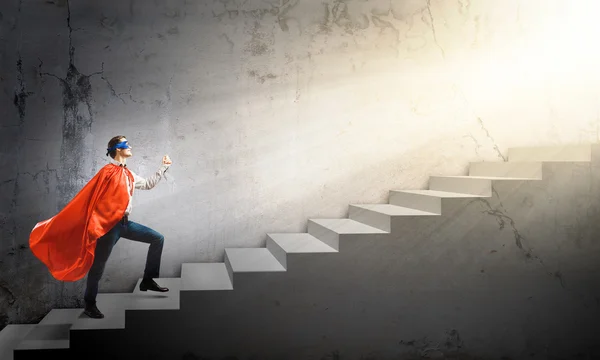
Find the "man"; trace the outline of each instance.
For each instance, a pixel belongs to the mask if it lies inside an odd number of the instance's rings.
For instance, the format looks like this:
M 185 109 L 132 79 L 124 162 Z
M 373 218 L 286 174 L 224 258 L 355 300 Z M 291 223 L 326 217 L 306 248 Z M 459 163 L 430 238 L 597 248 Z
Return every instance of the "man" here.
M 59 214 L 45 221 L 36 224 L 30 235 L 30 248 L 37 257 L 48 266 L 51 273 L 56 279 L 66 281 L 76 281 L 88 274 L 87 284 L 84 297 L 85 305 L 84 313 L 89 317 L 98 319 L 105 317 L 97 307 L 96 300 L 98 285 L 113 247 L 121 237 L 149 244 L 144 275 L 139 287 L 141 291 L 150 291 L 167 292 L 168 288 L 160 287 L 153 279 L 159 277 L 160 264 L 164 240 L 163 235 L 143 225 L 130 221 L 128 217 L 132 209 L 132 197 L 135 189 L 150 190 L 157 184 L 172 163 L 168 155 L 163 156 L 161 168 L 151 177 L 144 179 L 127 168 L 126 159 L 132 156 L 131 148 L 125 136 L 115 136 L 108 143 L 107 153 L 113 160 L 99 171 Z

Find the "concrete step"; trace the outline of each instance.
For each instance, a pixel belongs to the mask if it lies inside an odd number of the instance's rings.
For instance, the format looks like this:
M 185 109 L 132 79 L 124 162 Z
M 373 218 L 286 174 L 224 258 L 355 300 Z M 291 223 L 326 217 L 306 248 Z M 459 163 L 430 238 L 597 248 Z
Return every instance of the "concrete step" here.
M 339 235 L 368 234 L 388 234 L 388 232 L 351 219 L 309 219 L 308 224 L 308 233 L 328 245 L 334 249 L 339 251 Z
M 68 324 L 73 324 L 77 318 L 81 316 L 83 309 L 77 308 L 72 309 L 53 309 L 40 321 L 39 325 L 45 325 Z
M 543 162 L 471 162 L 469 169 L 469 176 L 483 176 L 515 178 L 532 178 L 542 180 L 542 170 Z
M 559 145 L 551 146 L 529 147 L 516 147 L 508 149 L 508 161 L 513 162 L 527 162 L 536 161 L 559 162 L 587 162 L 591 161 L 592 148 L 592 144 L 585 144 L 583 145 Z
M 429 182 L 429 189 L 434 190 L 468 194 L 477 195 L 485 197 L 492 197 L 492 181 L 513 181 L 536 180 L 540 180 L 535 178 L 507 177 L 483 176 L 431 176 Z
M 225 263 L 184 263 L 182 266 L 181 278 L 182 276 L 182 291 L 197 291 L 220 290 L 232 290 L 233 286 L 226 267 Z
M 51 349 L 68 349 L 70 344 L 69 337 L 70 339 L 70 330 L 73 324 L 59 324 L 45 325 L 37 324 L 18 345 L 14 350 L 28 350 Z
M 116 294 L 108 293 L 100 293 L 97 297 L 97 308 L 106 316 L 102 319 L 92 319 L 83 314 L 73 323 L 72 330 L 118 329 L 125 329 L 125 310 L 178 310 L 180 307 L 180 300 L 181 278 L 159 278 L 154 280 L 160 285 L 168 287 L 169 291 L 164 293 L 148 291 L 144 292 L 138 290 L 140 279 L 133 293 L 120 293 Z
M 10 324 L 0 331 L 0 359 L 5 360 L 14 360 L 14 352 L 15 348 L 19 346 L 20 342 L 36 327 L 36 324 L 22 324 L 16 325 Z
M 182 288 L 181 278 L 158 278 L 153 280 L 160 286 L 169 288 L 169 292 L 161 293 L 161 295 L 176 296 L 176 293 Z M 139 294 L 143 296 L 150 296 L 153 294 L 158 294 L 158 292 L 146 291 L 139 291 L 139 285 L 143 279 L 139 278 L 132 293 L 133 294 Z
M 81 316 L 83 309 L 52 309 L 23 339 L 15 348 L 17 350 L 55 349 L 69 349 L 70 329 L 75 321 Z
M 287 270 L 285 268 L 269 250 L 265 248 L 225 248 L 225 264 L 232 283 L 235 273 L 271 272 L 283 272 Z
M 441 215 L 442 211 L 442 199 L 451 198 L 473 198 L 486 197 L 481 195 L 442 191 L 432 190 L 390 190 L 389 204 L 413 208 L 430 213 Z
M 129 300 L 126 304 L 125 310 L 178 310 L 180 307 L 180 292 L 182 285 L 181 278 L 157 278 L 155 280 L 159 286 L 170 288 L 168 292 L 140 291 L 138 286 L 142 279 L 139 279 L 133 292 L 129 294 Z
M 337 252 L 337 250 L 311 235 L 307 233 L 273 233 L 267 235 L 266 247 L 287 270 L 287 254 L 312 253 L 328 253 Z
M 349 206 L 349 218 L 351 219 L 388 232 L 391 232 L 392 217 L 399 216 L 434 216 L 439 215 L 438 213 L 430 212 L 408 207 L 404 207 L 391 204 L 363 204 L 359 205 L 355 204 Z
M 106 316 L 102 319 L 92 319 L 83 314 L 73 323 L 72 330 L 86 330 L 109 329 L 125 329 L 125 310 L 130 300 L 129 296 L 132 294 L 123 294 L 99 293 L 96 299 L 98 309 Z

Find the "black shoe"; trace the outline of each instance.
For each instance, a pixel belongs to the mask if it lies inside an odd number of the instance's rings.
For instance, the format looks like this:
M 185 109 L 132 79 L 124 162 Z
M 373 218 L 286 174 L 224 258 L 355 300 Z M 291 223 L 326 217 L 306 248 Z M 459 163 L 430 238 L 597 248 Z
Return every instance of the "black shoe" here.
M 165 287 L 160 287 L 153 279 L 149 278 L 144 278 L 141 282 L 139 286 L 140 291 L 148 291 L 146 290 L 161 292 L 165 292 L 169 291 L 169 289 Z
M 99 319 L 104 318 L 104 315 L 100 312 L 95 303 L 91 304 L 86 304 L 84 312 L 84 314 L 91 318 Z

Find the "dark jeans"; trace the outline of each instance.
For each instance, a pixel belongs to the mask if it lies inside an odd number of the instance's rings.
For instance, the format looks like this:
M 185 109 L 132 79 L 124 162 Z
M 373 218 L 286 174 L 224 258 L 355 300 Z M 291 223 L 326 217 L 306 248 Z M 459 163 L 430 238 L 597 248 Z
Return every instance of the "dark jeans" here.
M 125 222 L 122 220 L 107 233 L 96 241 L 95 256 L 93 264 L 88 273 L 87 284 L 84 297 L 85 303 L 95 303 L 98 292 L 98 285 L 104 271 L 105 265 L 114 246 L 121 237 L 150 244 L 147 256 L 144 274 L 144 278 L 155 278 L 159 277 L 160 264 L 164 240 L 163 235 L 148 227 L 128 220 Z

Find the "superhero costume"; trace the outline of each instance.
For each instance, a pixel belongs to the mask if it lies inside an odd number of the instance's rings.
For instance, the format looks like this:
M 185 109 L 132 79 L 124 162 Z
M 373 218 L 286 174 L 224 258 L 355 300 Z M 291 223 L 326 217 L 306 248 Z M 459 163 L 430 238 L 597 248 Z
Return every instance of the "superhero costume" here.
M 83 279 L 93 264 L 96 241 L 110 230 L 122 219 L 129 201 L 129 196 L 133 194 L 128 194 L 127 179 L 133 184 L 134 178 L 130 171 L 114 164 L 106 164 L 65 207 L 55 216 L 47 220 L 37 223 L 31 232 L 29 240 L 30 248 L 34 255 L 47 266 L 50 272 L 55 279 L 63 281 L 75 281 Z M 122 142 L 109 149 L 107 153 L 117 148 L 127 148 L 127 142 Z

